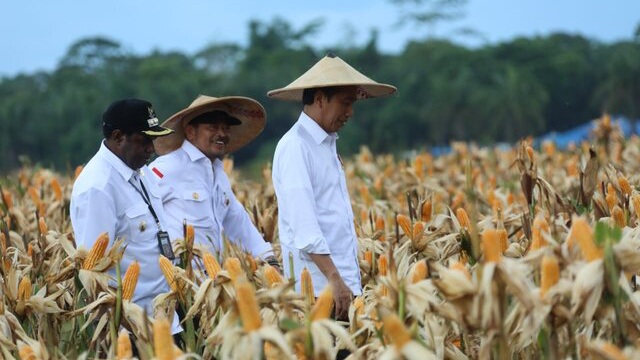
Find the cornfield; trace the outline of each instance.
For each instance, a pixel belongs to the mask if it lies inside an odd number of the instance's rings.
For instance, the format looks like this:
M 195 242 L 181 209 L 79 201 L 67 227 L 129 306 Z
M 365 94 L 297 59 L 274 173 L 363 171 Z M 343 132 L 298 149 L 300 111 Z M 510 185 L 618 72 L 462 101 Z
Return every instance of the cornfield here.
M 625 139 L 617 125 L 605 116 L 594 123 L 591 140 L 559 151 L 553 143 L 542 143 L 537 151 L 528 139 L 511 148 L 482 148 L 456 142 L 450 154 L 437 157 L 422 151 L 408 160 L 374 155 L 365 148 L 344 165 L 356 219 L 363 295 L 352 300 L 348 323 L 331 319 L 332 290 L 329 286 L 315 299 L 305 278 L 301 294 L 295 291 L 292 281 L 227 241 L 223 253 L 213 254 L 193 242 L 193 228 L 186 227 L 184 239 L 174 239 L 174 250 L 186 266 L 180 268 L 161 256 L 158 260 L 172 291 L 156 297 L 152 315 L 130 301 L 141 268 L 118 269 L 124 241 L 101 238 L 92 249 L 76 248 L 68 215 L 69 198 L 76 174 L 60 175 L 46 169 L 27 166 L 3 179 L 1 193 L 0 272 L 0 359 L 132 358 L 149 359 L 286 359 L 332 359 L 340 349 L 349 349 L 352 359 L 495 359 L 564 358 L 591 359 L 632 359 L 640 352 L 640 297 L 634 275 L 640 273 L 640 138 Z M 227 159 L 225 165 L 237 196 L 280 258 L 277 234 L 277 213 L 269 166 L 265 166 L 261 182 L 243 181 Z M 180 346 L 174 343 L 169 324 L 175 308 L 181 309 L 183 333 Z M 118 279 L 110 279 L 107 270 L 117 268 Z

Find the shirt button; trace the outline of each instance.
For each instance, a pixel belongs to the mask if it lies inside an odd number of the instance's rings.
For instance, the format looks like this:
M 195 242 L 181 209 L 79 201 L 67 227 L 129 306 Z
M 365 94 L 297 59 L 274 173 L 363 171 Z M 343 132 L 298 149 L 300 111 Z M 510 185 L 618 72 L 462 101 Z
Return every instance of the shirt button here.
M 199 194 L 197 192 L 193 192 L 192 195 L 192 196 L 194 200 L 198 200 L 199 198 Z

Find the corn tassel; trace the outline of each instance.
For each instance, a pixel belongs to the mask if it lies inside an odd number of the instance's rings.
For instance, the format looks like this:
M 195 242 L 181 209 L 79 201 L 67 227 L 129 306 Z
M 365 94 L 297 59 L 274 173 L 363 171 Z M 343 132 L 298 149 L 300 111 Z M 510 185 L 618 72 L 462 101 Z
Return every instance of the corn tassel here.
M 315 297 L 313 285 L 312 281 L 311 276 L 306 266 L 301 273 L 301 292 L 308 304 L 312 305 L 315 301 Z
M 558 259 L 552 255 L 545 255 L 542 260 L 541 267 L 541 277 L 540 296 L 544 298 L 549 289 L 556 284 L 559 280 L 560 271 Z
M 569 241 L 571 244 L 577 242 L 581 249 L 584 258 L 589 262 L 603 258 L 603 251 L 595 245 L 591 228 L 584 218 L 580 217 L 574 217 L 572 226 L 569 235 Z
M 499 262 L 502 256 L 499 231 L 496 229 L 485 229 L 482 233 L 481 237 L 482 241 L 481 245 L 484 256 L 484 262 Z
M 109 236 L 107 232 L 104 232 L 99 235 L 97 239 L 94 243 L 83 263 L 82 269 L 89 270 L 93 268 L 97 263 L 104 255 L 107 247 L 109 243 Z
M 390 313 L 383 317 L 384 328 L 384 332 L 391 340 L 397 350 L 400 351 L 412 340 L 411 334 L 402 322 L 398 317 L 398 316 L 392 313 Z
M 216 275 L 220 272 L 221 268 L 221 267 L 218 261 L 215 256 L 213 256 L 209 251 L 205 252 L 203 256 L 203 260 L 204 266 L 208 274 L 208 275 L 211 279 L 215 279 Z
M 171 332 L 171 325 L 166 317 L 160 319 L 156 319 L 153 324 L 153 337 L 154 349 L 155 355 L 157 360 L 174 360 L 174 343 L 173 338 Z
M 414 264 L 411 270 L 410 275 L 411 283 L 416 283 L 420 281 L 425 279 L 428 275 L 428 270 L 426 262 L 426 260 L 421 260 Z
M 57 178 L 53 177 L 50 181 L 50 185 L 53 191 L 55 199 L 58 201 L 62 201 L 62 190 L 59 182 Z
M 324 319 L 328 319 L 331 314 L 331 312 L 333 305 L 333 290 L 331 285 L 327 285 L 324 289 L 319 296 L 310 313 L 310 321 L 312 322 Z
M 395 217 L 399 225 L 402 229 L 405 235 L 409 237 L 413 236 L 412 235 L 412 229 L 411 222 L 408 216 L 407 216 L 403 214 L 399 214 Z
M 18 288 L 18 300 L 23 300 L 23 301 L 27 300 L 31 297 L 32 293 L 32 284 L 30 279 L 29 276 L 23 276 L 21 280 L 20 281 Z
M 457 209 L 456 210 L 456 217 L 459 223 L 462 228 L 468 230 L 471 228 L 471 224 L 467 213 L 465 209 L 463 208 L 459 208 Z
M 624 212 L 618 205 L 615 205 L 612 210 L 611 213 L 612 218 L 613 218 L 615 223 L 618 227 L 623 228 L 626 226 L 626 220 Z
M 272 288 L 280 284 L 284 283 L 284 280 L 280 274 L 274 267 L 270 265 L 266 265 L 264 268 L 264 274 L 267 284 L 267 288 Z
M 235 283 L 236 295 L 236 302 L 238 307 L 238 311 L 242 321 L 244 330 L 247 332 L 251 332 L 257 330 L 261 327 L 261 321 L 260 312 L 253 288 L 251 284 L 245 281 L 240 281 Z
M 130 264 L 125 273 L 122 283 L 122 300 L 131 300 L 133 297 L 138 280 L 140 271 L 140 266 L 138 261 L 134 261 L 134 262 Z
M 159 265 L 162 272 L 166 280 L 170 287 L 171 291 L 177 291 L 177 285 L 172 264 L 171 261 L 162 255 L 159 255 Z
M 624 175 L 620 175 L 617 179 L 619 185 L 624 196 L 630 196 L 632 192 L 632 188 L 629 183 L 627 179 Z
M 120 333 L 118 337 L 117 344 L 117 353 L 116 355 L 118 360 L 127 360 L 132 358 L 133 354 L 131 341 L 129 335 L 127 331 L 123 329 Z
M 242 269 L 241 264 L 239 259 L 235 257 L 228 257 L 225 261 L 223 267 L 224 265 L 224 268 L 228 273 L 230 277 L 233 282 L 237 281 L 239 278 L 244 276 L 244 272 Z

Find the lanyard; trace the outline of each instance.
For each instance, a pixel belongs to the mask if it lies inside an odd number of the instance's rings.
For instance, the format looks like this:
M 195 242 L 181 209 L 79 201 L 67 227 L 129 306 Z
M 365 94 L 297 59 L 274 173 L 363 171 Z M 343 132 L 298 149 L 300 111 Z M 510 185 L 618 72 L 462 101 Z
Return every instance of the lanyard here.
M 153 208 L 150 201 L 150 198 L 142 181 L 139 178 L 139 183 L 142 189 L 142 191 L 131 182 L 129 182 L 136 191 L 140 194 L 147 206 L 155 220 L 159 230 L 161 230 L 160 222 L 158 218 L 156 213 Z

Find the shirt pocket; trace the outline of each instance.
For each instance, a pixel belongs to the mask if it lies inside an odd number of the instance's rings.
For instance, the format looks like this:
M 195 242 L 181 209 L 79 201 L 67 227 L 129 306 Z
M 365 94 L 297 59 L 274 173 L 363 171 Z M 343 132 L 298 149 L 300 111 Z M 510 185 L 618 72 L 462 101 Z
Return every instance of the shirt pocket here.
M 215 201 L 214 204 L 214 210 L 216 218 L 222 224 L 228 212 L 231 203 L 231 199 L 229 195 L 226 191 L 222 190 L 220 187 L 216 187 L 216 190 L 214 196 Z
M 154 219 L 149 210 L 148 205 L 141 203 L 128 208 L 125 212 L 126 220 L 128 222 L 130 230 L 130 238 L 126 241 L 134 242 L 145 241 L 154 238 L 158 230 Z
M 209 227 L 213 225 L 213 220 L 211 217 L 211 203 L 208 193 L 202 189 L 195 189 L 194 188 L 182 190 L 181 197 L 184 203 L 184 216 L 188 224 L 191 224 L 195 226 Z

